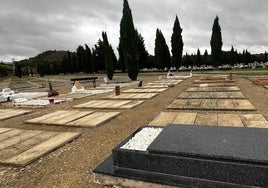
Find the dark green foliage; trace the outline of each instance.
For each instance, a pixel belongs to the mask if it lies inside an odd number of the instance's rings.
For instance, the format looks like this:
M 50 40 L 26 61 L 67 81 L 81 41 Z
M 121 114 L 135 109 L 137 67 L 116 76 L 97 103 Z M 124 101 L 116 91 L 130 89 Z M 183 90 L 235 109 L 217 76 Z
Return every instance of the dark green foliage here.
M 119 55 L 119 70 L 120 68 L 122 72 L 126 72 L 126 66 L 124 60 L 124 54 L 123 50 L 122 43 L 119 43 L 119 47 L 117 48 Z
M 203 65 L 203 63 L 199 48 L 198 47 L 197 54 L 195 60 L 195 65 L 199 67 L 202 65 Z
M 4 76 L 8 76 L 8 72 L 6 67 L 5 69 L 5 67 L 0 65 L 0 77 Z
M 108 41 L 107 35 L 106 32 L 102 32 L 102 36 L 104 45 L 104 53 L 105 67 L 106 73 L 109 80 L 112 80 L 114 72 L 113 65 L 113 59 L 111 47 Z
M 176 16 L 173 28 L 173 33 L 171 37 L 171 43 L 172 61 L 171 66 L 174 67 L 178 68 L 177 69 L 181 66 L 182 62 L 183 45 L 182 34 L 182 29 L 179 22 L 177 15 Z
M 21 66 L 19 62 L 13 62 L 15 67 L 15 76 L 19 77 L 20 79 L 22 77 L 22 73 Z
M 203 56 L 203 63 L 206 65 L 210 65 L 208 59 L 208 53 L 206 49 Z
M 139 59 L 137 50 L 138 42 L 138 38 L 137 33 L 134 26 L 131 10 L 130 8 L 127 0 L 124 0 L 123 7 L 123 15 L 120 24 L 120 36 L 119 47 L 119 51 L 121 66 L 124 64 L 126 67 L 128 74 L 129 78 L 132 80 L 136 80 L 138 75 L 139 70 L 139 66 L 138 65 Z M 122 60 L 123 57 L 123 62 Z
M 211 53 L 213 62 L 215 67 L 219 67 L 217 66 L 221 65 L 222 45 L 223 45 L 222 40 L 221 32 L 221 28 L 219 24 L 219 19 L 217 15 L 216 17 L 213 24 L 211 40 L 210 42 L 211 48 Z
M 229 60 L 231 65 L 233 66 L 236 62 L 235 61 L 235 52 L 233 47 L 232 45 L 230 52 L 230 56 Z
M 160 69 L 161 70 L 165 70 L 163 69 L 167 68 L 169 69 L 171 66 L 171 59 L 169 50 L 164 37 L 161 31 L 162 30 L 157 29 L 156 31 L 155 46 L 155 60 L 156 68 Z
M 85 58 L 86 62 L 85 60 L 86 73 L 94 73 L 95 71 L 94 72 L 94 67 L 92 61 L 92 54 L 90 49 L 86 43 L 85 46 L 85 56 L 86 56 Z
M 145 68 L 147 68 L 147 59 L 149 54 L 148 53 L 145 47 L 144 40 L 140 33 L 139 34 L 137 30 L 136 29 L 138 40 L 138 42 L 137 51 L 139 59 L 138 64 L 140 69 Z
M 191 68 L 194 64 L 193 55 L 188 55 L 186 52 L 186 54 L 183 58 L 183 65 L 184 67 L 188 67 L 191 66 Z
M 83 47 L 84 46 L 79 45 L 76 51 L 77 55 L 77 59 L 78 67 L 77 72 L 81 72 L 85 71 L 86 73 L 86 69 L 85 65 L 86 61 L 85 50 Z
M 99 40 L 95 45 L 93 49 L 93 63 L 95 70 L 95 72 L 101 72 L 105 70 L 105 66 L 104 51 L 104 45 L 102 40 Z

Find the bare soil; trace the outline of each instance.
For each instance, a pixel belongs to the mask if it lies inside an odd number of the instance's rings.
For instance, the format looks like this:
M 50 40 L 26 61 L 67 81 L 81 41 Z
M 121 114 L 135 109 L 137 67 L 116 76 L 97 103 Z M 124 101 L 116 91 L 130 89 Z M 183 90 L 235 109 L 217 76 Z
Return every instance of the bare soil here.
M 86 102 L 92 99 L 98 99 L 111 93 L 103 94 L 75 100 L 71 102 L 53 106 L 48 108 L 33 109 L 33 113 L 19 117 L 14 118 L 0 122 L 0 127 L 8 127 L 24 129 L 32 129 L 37 130 L 82 132 L 81 136 L 72 142 L 47 155 L 27 166 L 22 168 L 9 166 L 0 166 L 0 187 L 26 187 L 24 188 L 38 187 L 103 187 L 93 182 L 93 169 L 106 158 L 110 155 L 113 148 L 142 125 L 146 125 L 156 117 L 161 111 L 165 111 L 165 107 L 168 105 L 190 86 L 193 86 L 193 81 L 198 77 L 194 77 L 184 81 L 176 86 L 170 88 L 166 91 L 151 99 L 146 100 L 143 104 L 133 109 L 127 110 L 121 110 L 122 114 L 103 125 L 92 129 L 84 128 L 77 128 L 57 126 L 35 125 L 23 123 L 24 121 L 51 112 L 61 109 L 72 109 L 72 106 Z M 268 89 L 255 85 L 249 80 L 243 77 L 235 76 L 235 80 L 236 84 L 244 95 L 257 109 L 257 113 L 261 113 L 268 120 Z M 146 83 L 152 81 L 159 80 L 159 76 L 142 76 L 138 78 Z M 70 86 L 62 86 L 59 90 L 60 93 L 65 93 L 70 91 Z M 124 88 L 124 89 L 135 88 L 137 85 Z M 0 108 L 7 108 L 2 105 Z

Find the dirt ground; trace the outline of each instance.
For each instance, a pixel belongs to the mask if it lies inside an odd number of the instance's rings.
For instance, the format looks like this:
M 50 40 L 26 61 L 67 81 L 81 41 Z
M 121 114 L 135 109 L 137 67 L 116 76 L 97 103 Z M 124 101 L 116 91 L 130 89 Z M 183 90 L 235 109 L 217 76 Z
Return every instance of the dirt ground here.
M 103 187 L 94 183 L 92 170 L 100 163 L 111 154 L 112 149 L 123 140 L 142 125 L 146 125 L 156 117 L 168 105 L 189 87 L 193 85 L 193 81 L 199 77 L 194 77 L 186 80 L 174 87 L 169 88 L 168 90 L 151 99 L 147 100 L 142 104 L 133 109 L 127 110 L 119 110 L 123 113 L 116 118 L 103 125 L 92 129 L 84 128 L 78 128 L 55 126 L 25 124 L 24 121 L 41 115 L 50 112 L 61 109 L 72 109 L 72 106 L 86 102 L 91 99 L 97 99 L 110 94 L 110 93 L 98 95 L 76 100 L 68 103 L 58 105 L 48 108 L 33 109 L 33 113 L 19 117 L 14 118 L 0 122 L 0 127 L 7 127 L 25 129 L 57 131 L 63 131 L 80 132 L 83 134 L 72 142 L 47 155 L 27 166 L 23 168 L 8 166 L 0 166 L 0 187 L 28 187 L 26 188 L 37 187 Z M 248 79 L 241 77 L 235 76 L 235 80 L 236 84 L 244 95 L 257 109 L 257 113 L 261 113 L 268 120 L 268 90 L 254 84 Z M 158 80 L 160 76 L 141 76 L 138 80 L 144 80 L 145 83 L 152 81 Z M 60 88 L 59 92 L 66 92 L 70 91 L 70 86 Z M 135 85 L 123 89 L 135 88 Z M 0 108 L 6 108 L 2 106 Z

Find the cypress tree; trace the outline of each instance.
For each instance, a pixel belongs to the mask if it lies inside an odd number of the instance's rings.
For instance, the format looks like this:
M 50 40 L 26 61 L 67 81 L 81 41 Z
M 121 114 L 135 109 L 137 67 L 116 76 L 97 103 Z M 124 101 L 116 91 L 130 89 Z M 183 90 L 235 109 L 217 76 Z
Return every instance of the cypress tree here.
M 208 58 L 208 53 L 206 49 L 203 55 L 203 62 L 205 65 L 209 65 Z
M 78 72 L 84 72 L 86 70 L 85 67 L 85 54 L 83 46 L 79 45 L 76 51 L 77 51 L 77 58 L 78 68 Z
M 156 31 L 155 48 L 155 58 L 156 68 L 161 69 L 159 70 L 164 70 L 164 68 L 168 68 L 168 70 L 171 66 L 171 59 L 169 49 L 167 45 L 164 37 L 161 31 L 162 30 L 157 29 Z
M 137 45 L 138 41 L 137 40 L 137 36 L 134 25 L 131 10 L 130 8 L 127 0 L 124 0 L 123 7 L 123 15 L 120 24 L 120 32 L 119 55 L 121 54 L 122 55 L 123 53 L 123 57 L 119 57 L 122 62 L 122 58 L 127 70 L 129 78 L 132 80 L 136 80 L 138 75 L 139 69 L 138 64 L 137 49 Z
M 171 62 L 172 67 L 176 67 L 178 70 L 182 63 L 182 62 L 183 44 L 182 34 L 182 29 L 179 22 L 177 15 L 176 16 L 173 28 L 173 33 L 171 39 L 171 44 L 172 60 L 172 64 Z
M 235 52 L 233 47 L 232 45 L 230 52 L 230 63 L 232 66 L 236 63 L 235 60 Z
M 114 72 L 113 65 L 113 60 L 112 56 L 111 47 L 108 41 L 107 35 L 106 32 L 102 32 L 102 36 L 104 45 L 104 51 L 105 67 L 106 73 L 109 80 L 112 80 Z
M 264 62 L 268 62 L 268 58 L 267 53 L 265 50 L 264 57 Z
M 21 65 L 17 62 L 13 62 L 15 67 L 15 75 L 20 78 L 22 78 L 22 74 Z
M 149 54 L 148 53 L 145 47 L 144 40 L 141 34 L 136 30 L 138 43 L 137 49 L 138 57 L 139 55 L 139 60 L 138 62 L 139 68 L 143 68 L 147 67 L 147 59 Z
M 216 17 L 213 24 L 211 40 L 210 42 L 211 48 L 211 53 L 214 66 L 217 67 L 220 65 L 221 65 L 221 61 L 222 47 L 223 43 L 222 42 L 221 28 L 219 24 L 219 19 L 217 15 Z
M 93 73 L 94 71 L 94 69 L 92 61 L 92 54 L 90 49 L 86 43 L 85 46 L 85 56 L 86 64 L 85 62 L 86 68 L 86 72 Z
M 200 52 L 199 48 L 198 47 L 196 58 L 195 65 L 199 67 L 203 64 Z

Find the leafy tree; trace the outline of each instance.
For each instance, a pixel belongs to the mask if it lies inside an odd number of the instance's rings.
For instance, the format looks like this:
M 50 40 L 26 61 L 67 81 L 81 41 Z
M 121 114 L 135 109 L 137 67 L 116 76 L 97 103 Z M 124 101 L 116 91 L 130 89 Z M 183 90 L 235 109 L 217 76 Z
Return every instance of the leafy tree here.
M 134 25 L 131 10 L 130 8 L 127 0 L 124 0 L 123 7 L 123 15 L 120 24 L 120 36 L 119 51 L 119 55 L 123 55 L 123 57 L 120 57 L 121 65 L 122 63 L 122 58 L 123 58 L 123 62 L 126 67 L 128 74 L 129 78 L 132 80 L 136 80 L 138 75 L 139 69 L 138 63 L 137 46 L 138 43 L 137 38 L 137 34 Z
M 20 78 L 22 77 L 22 73 L 21 66 L 18 62 L 13 62 L 15 67 L 15 75 Z
M 103 41 L 99 39 L 97 43 L 97 44 L 94 45 L 93 52 L 93 64 L 95 68 L 96 73 L 97 72 L 100 72 L 105 70 L 105 66 L 104 53 L 104 45 Z
M 83 47 L 84 46 L 79 45 L 76 51 L 77 53 L 77 54 L 78 70 L 76 71 L 81 72 L 86 70 L 85 67 L 85 63 L 86 59 L 85 55 L 85 51 Z
M 216 17 L 213 24 L 211 40 L 210 42 L 211 48 L 211 53 L 213 62 L 215 67 L 219 67 L 217 66 L 221 65 L 222 46 L 223 45 L 222 41 L 221 28 L 219 24 L 219 19 L 217 15 Z
M 136 29 L 138 44 L 137 49 L 138 57 L 139 55 L 139 60 L 138 62 L 139 68 L 144 68 L 148 66 L 146 66 L 148 55 L 149 55 L 145 47 L 144 40 L 140 33 L 139 34 L 137 30 Z
M 203 64 L 202 59 L 199 48 L 198 48 L 196 57 L 195 61 L 195 65 L 199 67 Z
M 117 48 L 119 55 L 119 70 L 120 68 L 122 72 L 126 72 L 126 66 L 124 60 L 124 54 L 123 50 L 122 43 L 119 43 L 119 47 Z
M 155 48 L 155 57 L 156 67 L 159 69 L 163 70 L 165 68 L 170 68 L 171 66 L 171 59 L 169 50 L 164 37 L 161 31 L 162 30 L 157 29 L 156 31 Z
M 206 49 L 203 55 L 203 62 L 205 65 L 209 65 L 208 58 L 208 53 Z
M 235 61 L 235 52 L 233 47 L 232 45 L 230 52 L 230 63 L 233 67 L 236 62 Z
M 84 51 L 85 55 L 85 72 L 88 73 L 93 73 L 94 71 L 94 69 L 92 61 L 92 56 L 91 51 L 87 44 L 85 44 L 85 53 Z
M 110 44 L 109 44 L 106 32 L 102 32 L 102 36 L 104 45 L 104 51 L 105 67 L 107 76 L 109 80 L 112 80 L 114 72 L 113 65 L 113 60 L 111 48 Z
M 182 62 L 183 45 L 182 34 L 182 27 L 181 29 L 180 24 L 177 15 L 176 16 L 173 28 L 173 33 L 171 39 L 171 44 L 172 60 L 172 64 L 171 62 L 172 67 L 176 67 L 177 69 L 181 66 Z

